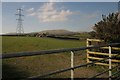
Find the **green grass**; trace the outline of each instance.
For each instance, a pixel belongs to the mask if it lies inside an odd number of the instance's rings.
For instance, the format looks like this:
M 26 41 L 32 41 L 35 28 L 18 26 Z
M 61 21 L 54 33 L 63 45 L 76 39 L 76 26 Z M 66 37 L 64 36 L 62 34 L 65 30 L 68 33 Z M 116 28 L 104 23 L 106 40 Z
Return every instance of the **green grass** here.
M 28 77 L 38 75 L 40 75 L 56 70 L 70 67 L 70 52 L 64 52 L 66 53 L 59 54 L 43 55 L 39 56 L 23 57 L 18 58 L 8 59 L 3 60 L 3 78 L 15 78 Z M 50 38 L 45 38 L 27 37 L 5 37 L 5 35 L 2 39 L 2 46 L 3 54 L 8 54 L 12 52 L 16 52 L 33 51 L 43 50 L 54 49 L 67 48 L 78 47 L 85 46 L 85 42 L 87 41 L 67 40 L 62 40 Z M 75 72 L 75 77 L 78 78 L 82 78 L 89 77 L 96 74 L 97 72 L 95 68 L 90 69 L 92 68 L 83 67 L 85 68 L 76 69 Z M 74 65 L 76 65 L 86 63 L 86 56 L 85 51 L 77 51 L 74 57 Z M 70 78 L 70 71 L 69 71 L 62 73 L 51 76 L 48 77 L 50 77 L 59 78 L 57 77 L 66 78 Z
M 58 37 L 62 37 L 75 38 L 80 38 L 80 40 L 85 40 L 86 38 L 90 38 L 90 37 L 89 33 L 79 33 L 81 34 L 70 35 L 60 36 Z
M 2 37 L 0 35 L 0 54 L 2 54 Z M 0 58 L 0 69 L 1 71 L 2 69 L 2 60 Z M 0 75 L 0 79 L 1 77 L 2 79 L 2 75 Z M 0 74 L 2 74 L 2 72 L 0 71 Z
M 80 33 L 82 34 L 73 35 L 74 37 L 85 38 L 89 38 L 91 36 L 87 33 Z
M 80 41 L 74 40 L 76 41 L 72 40 L 63 40 L 48 38 L 43 38 L 29 37 L 3 37 L 2 41 L 3 45 L 2 47 L 3 49 L 3 53 L 15 52 L 28 51 L 44 50 L 52 49 L 61 48 L 67 48 L 78 47 L 85 46 L 85 42 L 84 41 Z
M 2 37 L 0 35 L 0 53 L 2 53 Z

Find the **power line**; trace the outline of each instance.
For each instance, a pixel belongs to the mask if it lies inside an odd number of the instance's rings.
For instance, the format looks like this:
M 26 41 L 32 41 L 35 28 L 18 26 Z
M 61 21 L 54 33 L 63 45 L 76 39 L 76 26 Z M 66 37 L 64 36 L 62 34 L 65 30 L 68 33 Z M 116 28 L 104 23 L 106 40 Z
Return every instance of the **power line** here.
M 19 21 L 17 23 L 16 33 L 20 34 L 24 33 L 24 31 L 22 21 L 23 21 L 22 16 L 24 16 L 22 13 L 23 9 L 22 8 L 18 8 L 20 9 L 17 9 L 17 14 L 15 14 L 19 17 L 15 20 Z

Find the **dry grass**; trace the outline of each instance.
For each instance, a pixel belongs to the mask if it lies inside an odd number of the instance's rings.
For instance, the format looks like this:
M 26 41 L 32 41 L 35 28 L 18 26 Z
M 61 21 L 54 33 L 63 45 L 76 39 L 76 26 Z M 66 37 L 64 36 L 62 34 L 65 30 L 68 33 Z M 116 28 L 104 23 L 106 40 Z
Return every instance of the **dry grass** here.
M 9 59 L 3 60 L 3 78 L 21 78 L 33 76 L 37 75 L 41 75 L 46 73 L 60 69 L 66 68 L 70 67 L 70 52 L 66 52 L 64 53 L 59 54 L 43 55 L 39 56 L 25 57 Z M 45 38 L 34 38 L 26 37 L 28 38 L 22 37 L 23 38 L 9 37 L 3 37 L 3 52 L 7 53 L 8 52 L 13 52 L 26 51 L 30 51 L 48 49 L 52 49 L 66 47 L 76 47 L 85 46 L 85 40 L 84 42 L 76 41 L 60 40 Z M 75 77 L 78 78 L 87 78 L 95 74 L 97 74 L 98 70 L 99 69 L 95 69 L 95 67 L 84 67 L 75 70 Z M 77 51 L 79 52 L 75 52 L 75 58 L 74 56 L 75 61 L 74 65 L 78 65 L 86 63 L 86 52 L 84 51 Z M 50 76 L 48 77 L 57 78 L 70 78 L 70 71 L 68 71 L 66 72 Z M 102 70 L 104 69 L 100 69 L 100 71 Z

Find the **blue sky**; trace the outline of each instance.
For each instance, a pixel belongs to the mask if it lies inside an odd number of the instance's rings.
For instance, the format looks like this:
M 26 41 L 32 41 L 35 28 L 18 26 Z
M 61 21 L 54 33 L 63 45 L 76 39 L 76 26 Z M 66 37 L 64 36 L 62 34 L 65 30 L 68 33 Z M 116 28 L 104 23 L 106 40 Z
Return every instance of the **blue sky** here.
M 50 2 L 52 3 L 44 2 L 3 2 L 2 5 L 2 33 L 5 33 L 16 32 L 17 23 L 16 18 L 18 17 L 14 15 L 17 13 L 16 9 L 21 7 L 24 9 L 23 13 L 25 16 L 23 17 L 24 21 L 23 24 L 24 30 L 26 33 L 29 32 L 37 32 L 45 30 L 62 29 L 73 31 L 90 31 L 92 30 L 92 26 L 97 22 L 101 20 L 101 15 L 103 14 L 107 15 L 110 13 L 115 12 L 119 9 L 118 8 L 117 2 Z
M 120 0 L 52 0 L 50 1 L 61 2 L 118 2 Z M 2 0 L 2 2 L 46 2 L 51 0 Z

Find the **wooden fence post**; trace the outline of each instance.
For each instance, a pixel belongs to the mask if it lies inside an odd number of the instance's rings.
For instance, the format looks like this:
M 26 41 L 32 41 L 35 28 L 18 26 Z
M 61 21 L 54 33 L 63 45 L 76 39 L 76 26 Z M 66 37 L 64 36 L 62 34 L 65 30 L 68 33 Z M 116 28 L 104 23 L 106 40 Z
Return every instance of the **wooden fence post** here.
M 111 60 L 111 51 L 112 53 L 111 49 L 112 49 L 110 45 L 109 48 L 109 80 L 111 80 L 112 73 L 111 68 L 112 70 L 112 66 L 111 63 L 112 65 Z
M 71 68 L 75 67 L 74 66 L 74 54 L 72 50 L 71 52 Z M 74 69 L 71 69 L 71 80 L 74 80 Z
M 87 48 L 86 52 L 87 50 L 87 63 L 89 63 L 89 50 Z M 86 42 L 87 46 L 88 48 L 89 46 L 89 42 L 88 38 Z

